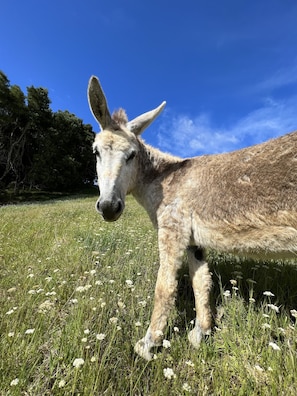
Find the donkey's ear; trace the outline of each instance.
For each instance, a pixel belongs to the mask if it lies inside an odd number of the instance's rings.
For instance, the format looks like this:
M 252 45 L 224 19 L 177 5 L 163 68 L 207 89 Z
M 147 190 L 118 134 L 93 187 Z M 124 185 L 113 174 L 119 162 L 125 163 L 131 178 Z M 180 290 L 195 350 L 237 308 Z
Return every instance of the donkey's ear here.
M 162 111 L 167 103 L 164 100 L 161 105 L 154 109 L 139 116 L 132 120 L 127 123 L 126 127 L 132 132 L 136 135 L 138 135 L 142 133 Z
M 91 111 L 94 117 L 98 122 L 102 129 L 104 129 L 112 123 L 110 114 L 105 96 L 100 84 L 99 80 L 96 76 L 92 76 L 89 81 L 88 88 L 88 100 Z

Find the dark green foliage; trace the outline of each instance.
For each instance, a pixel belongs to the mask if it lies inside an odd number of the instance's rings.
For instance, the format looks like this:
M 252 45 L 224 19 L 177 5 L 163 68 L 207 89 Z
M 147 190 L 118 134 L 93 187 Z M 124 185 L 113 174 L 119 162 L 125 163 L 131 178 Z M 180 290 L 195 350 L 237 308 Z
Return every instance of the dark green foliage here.
M 66 111 L 53 112 L 50 107 L 50 102 L 47 89 L 41 87 L 37 88 L 33 86 L 27 88 L 27 97 L 18 86 L 12 85 L 5 74 L 0 71 L 0 191 L 13 186 L 16 193 L 21 189 L 38 189 L 50 191 L 75 191 L 87 185 L 92 185 L 95 170 L 91 146 L 94 136 L 91 125 L 84 125 L 82 121 L 73 114 Z

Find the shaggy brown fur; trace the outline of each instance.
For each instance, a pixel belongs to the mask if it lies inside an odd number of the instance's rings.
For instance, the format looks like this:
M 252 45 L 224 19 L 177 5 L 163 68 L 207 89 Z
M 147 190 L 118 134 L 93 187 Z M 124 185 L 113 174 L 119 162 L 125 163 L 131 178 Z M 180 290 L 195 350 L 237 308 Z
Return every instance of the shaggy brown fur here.
M 97 78 L 92 77 L 89 84 L 89 101 L 91 109 L 102 128 L 102 132 L 95 137 L 94 150 L 99 153 L 97 160 L 97 169 L 100 197 L 97 203 L 97 208 L 106 221 L 116 221 L 124 210 L 125 195 L 130 192 L 147 211 L 158 232 L 160 264 L 156 285 L 154 307 L 150 324 L 145 337 L 136 344 L 135 351 L 149 361 L 152 357 L 151 348 L 160 344 L 170 309 L 174 303 L 177 287 L 176 274 L 181 265 L 184 251 L 188 253 L 189 269 L 195 297 L 196 317 L 195 328 L 189 333 L 189 339 L 193 346 L 198 347 L 203 335 L 211 333 L 211 315 L 209 303 L 209 294 L 211 286 L 211 277 L 205 257 L 204 250 L 210 248 L 246 256 L 296 258 L 297 246 L 297 131 L 262 144 L 225 154 L 196 157 L 185 160 L 165 154 L 147 145 L 139 138 L 140 134 L 163 109 L 165 102 L 157 108 L 136 118 L 129 123 L 122 113 L 116 116 L 116 129 L 107 107 L 106 100 Z

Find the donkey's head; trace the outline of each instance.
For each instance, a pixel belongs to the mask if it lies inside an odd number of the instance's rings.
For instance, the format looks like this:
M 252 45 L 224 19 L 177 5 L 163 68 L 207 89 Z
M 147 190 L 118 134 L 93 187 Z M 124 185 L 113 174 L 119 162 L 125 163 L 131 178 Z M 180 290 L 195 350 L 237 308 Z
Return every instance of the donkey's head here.
M 108 107 L 107 102 L 99 81 L 94 75 L 90 79 L 88 87 L 88 98 L 91 111 L 101 127 L 101 132 L 96 135 L 93 147 L 94 152 L 96 155 L 96 164 L 100 196 L 96 204 L 96 208 L 106 221 L 116 221 L 120 216 L 124 210 L 126 194 L 132 191 L 134 187 L 137 175 L 138 166 L 139 142 L 137 136 L 141 134 L 160 113 L 163 109 L 166 103 L 164 102 L 157 108 L 141 115 L 133 120 L 128 121 L 126 114 L 121 108 L 111 116 Z

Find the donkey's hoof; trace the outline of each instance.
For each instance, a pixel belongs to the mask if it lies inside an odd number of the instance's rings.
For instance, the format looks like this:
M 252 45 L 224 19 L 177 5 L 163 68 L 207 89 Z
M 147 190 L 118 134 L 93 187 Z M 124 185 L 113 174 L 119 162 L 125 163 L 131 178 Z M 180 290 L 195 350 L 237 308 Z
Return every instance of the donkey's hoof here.
M 188 335 L 188 339 L 192 346 L 196 347 L 194 348 L 199 348 L 202 338 L 202 331 L 200 329 L 194 328 L 194 329 L 190 331 Z
M 150 352 L 150 348 L 145 340 L 145 338 L 143 338 L 135 344 L 134 350 L 137 354 L 143 358 L 148 361 L 152 360 L 153 356 L 154 355 Z
M 204 332 L 199 328 L 201 327 L 193 327 L 195 328 L 191 330 L 188 335 L 188 339 L 192 346 L 193 346 L 198 349 L 200 346 L 201 341 L 204 335 L 210 335 L 211 333 L 211 329 L 208 330 Z

